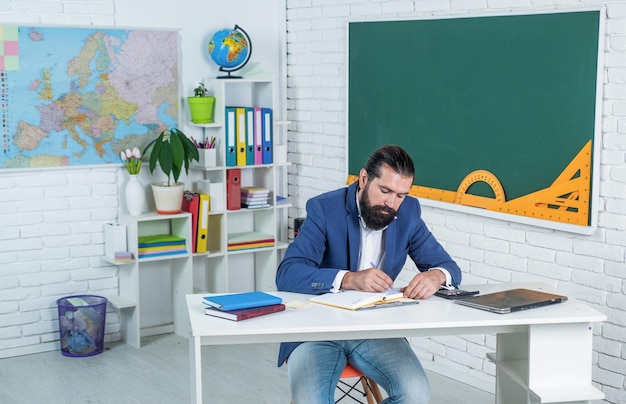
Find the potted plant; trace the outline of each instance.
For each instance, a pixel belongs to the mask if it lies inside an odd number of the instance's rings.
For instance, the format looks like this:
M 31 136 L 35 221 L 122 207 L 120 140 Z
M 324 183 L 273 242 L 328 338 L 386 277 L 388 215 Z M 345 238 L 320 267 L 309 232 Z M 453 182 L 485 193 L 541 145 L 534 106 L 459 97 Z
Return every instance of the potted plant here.
M 184 189 L 184 183 L 177 182 L 183 169 L 187 175 L 191 161 L 199 161 L 199 154 L 195 145 L 183 132 L 176 128 L 173 128 L 168 130 L 164 130 L 158 137 L 150 142 L 144 149 L 143 154 L 145 157 L 147 151 L 152 147 L 149 162 L 149 169 L 151 174 L 153 174 L 158 161 L 161 171 L 167 176 L 167 181 L 152 184 L 152 187 L 157 213 L 166 214 L 178 213 L 181 211 Z
M 198 124 L 213 123 L 213 113 L 215 98 L 205 86 L 203 82 L 200 82 L 198 86 L 193 91 L 195 96 L 191 97 L 188 97 L 188 101 L 192 122 Z

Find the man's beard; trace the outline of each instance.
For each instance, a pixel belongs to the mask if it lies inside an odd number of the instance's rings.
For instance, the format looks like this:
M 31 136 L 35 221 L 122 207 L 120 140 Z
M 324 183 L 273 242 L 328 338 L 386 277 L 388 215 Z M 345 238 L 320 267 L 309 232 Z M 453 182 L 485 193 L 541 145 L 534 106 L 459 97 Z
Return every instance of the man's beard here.
M 372 206 L 370 202 L 368 194 L 369 190 L 369 182 L 363 189 L 359 200 L 361 216 L 364 221 L 367 228 L 374 230 L 381 230 L 390 224 L 395 218 L 397 211 L 394 209 L 383 205 L 381 206 Z

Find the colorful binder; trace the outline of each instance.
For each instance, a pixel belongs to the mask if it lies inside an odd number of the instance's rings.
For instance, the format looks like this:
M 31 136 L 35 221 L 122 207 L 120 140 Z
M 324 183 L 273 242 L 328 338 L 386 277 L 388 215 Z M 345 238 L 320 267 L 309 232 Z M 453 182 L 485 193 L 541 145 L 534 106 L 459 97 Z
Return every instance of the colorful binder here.
M 254 108 L 247 107 L 246 110 L 246 140 L 247 144 L 246 149 L 246 165 L 254 165 L 254 155 L 255 151 L 254 146 Z
M 273 161 L 273 131 L 272 110 L 269 108 L 262 108 L 263 126 L 263 145 L 262 158 L 263 164 L 271 164 Z
M 226 149 L 226 166 L 237 166 L 236 153 L 236 130 L 235 107 L 225 107 L 226 121 L 225 129 L 226 133 L 226 143 L 225 141 Z
M 236 166 L 246 166 L 246 128 L 247 130 L 246 121 L 246 109 L 242 107 L 236 107 L 236 147 L 237 151 L 236 156 Z
M 197 245 L 196 252 L 201 253 L 207 252 L 208 232 L 209 213 L 210 199 L 209 195 L 200 193 L 199 196 L 199 209 L 197 227 Z
M 191 245 L 192 253 L 197 252 L 197 232 L 198 222 L 199 204 L 200 198 L 199 194 L 189 191 L 185 191 L 183 197 L 182 211 L 191 213 L 192 233 L 192 241 Z
M 263 164 L 262 154 L 263 148 L 263 130 L 262 109 L 259 107 L 255 107 L 254 110 L 254 164 L 257 165 Z
M 234 169 L 227 169 L 227 210 L 237 210 L 241 209 L 240 202 L 241 204 L 241 185 L 240 181 L 241 177 L 241 169 L 238 168 Z

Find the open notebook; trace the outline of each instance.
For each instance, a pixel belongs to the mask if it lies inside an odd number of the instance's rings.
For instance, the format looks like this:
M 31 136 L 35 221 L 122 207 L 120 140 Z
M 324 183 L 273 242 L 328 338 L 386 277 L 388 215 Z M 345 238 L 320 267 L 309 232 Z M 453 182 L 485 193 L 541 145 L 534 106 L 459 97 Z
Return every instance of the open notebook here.
M 563 302 L 567 300 L 566 296 L 526 289 L 520 288 L 470 297 L 454 301 L 459 304 L 479 309 L 501 314 L 530 309 Z
M 416 300 L 404 298 L 403 293 L 393 289 L 382 292 L 365 292 L 353 290 L 348 290 L 335 293 L 328 293 L 315 296 L 309 299 L 310 302 L 351 310 L 359 310 L 373 308 L 389 307 L 407 304 L 415 304 L 420 303 Z

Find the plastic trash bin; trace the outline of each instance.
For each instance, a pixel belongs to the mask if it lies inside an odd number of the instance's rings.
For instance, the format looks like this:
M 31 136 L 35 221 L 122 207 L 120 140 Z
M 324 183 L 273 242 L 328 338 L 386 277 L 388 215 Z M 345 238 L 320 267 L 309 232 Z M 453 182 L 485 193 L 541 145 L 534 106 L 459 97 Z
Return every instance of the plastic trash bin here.
M 102 353 L 104 349 L 104 339 L 107 298 L 94 295 L 75 295 L 57 299 L 61 349 L 61 353 L 66 356 L 75 357 L 84 357 L 96 355 Z

